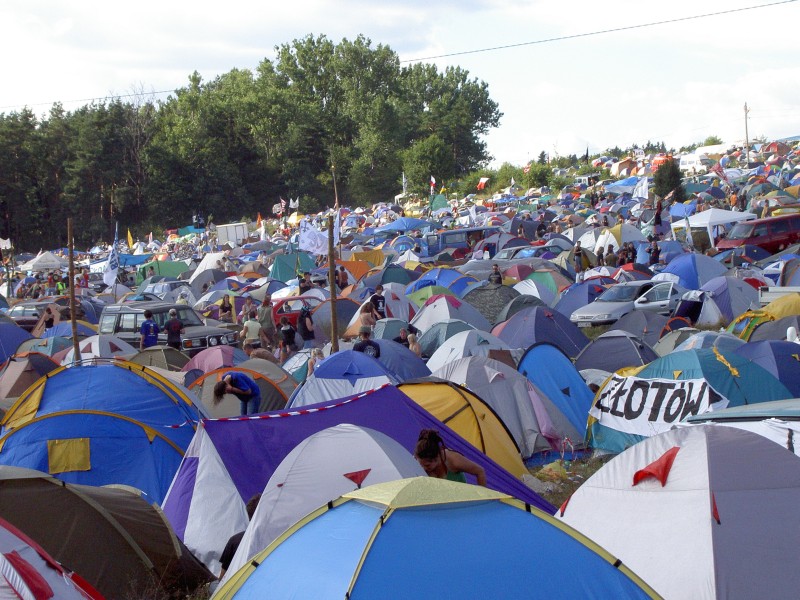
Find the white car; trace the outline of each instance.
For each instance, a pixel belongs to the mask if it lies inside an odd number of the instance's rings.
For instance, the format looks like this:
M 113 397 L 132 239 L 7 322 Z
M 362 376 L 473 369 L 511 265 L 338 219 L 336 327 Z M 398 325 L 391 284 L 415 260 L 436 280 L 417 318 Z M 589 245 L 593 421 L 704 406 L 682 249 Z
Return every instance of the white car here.
M 665 314 L 669 314 L 677 304 L 682 294 L 685 290 L 673 282 L 655 282 L 647 280 L 621 283 L 612 286 L 591 303 L 578 309 L 571 314 L 570 320 L 580 327 L 587 327 L 613 324 L 623 316 L 635 310 L 645 310 Z

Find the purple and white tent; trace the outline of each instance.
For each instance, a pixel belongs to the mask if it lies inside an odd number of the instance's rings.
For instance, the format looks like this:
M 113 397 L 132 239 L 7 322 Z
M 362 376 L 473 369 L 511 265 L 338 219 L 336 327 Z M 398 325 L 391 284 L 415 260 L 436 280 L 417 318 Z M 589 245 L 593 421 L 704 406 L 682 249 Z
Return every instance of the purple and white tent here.
M 248 523 L 244 504 L 254 495 L 261 492 L 280 463 L 297 445 L 314 433 L 339 424 L 348 423 L 382 432 L 413 453 L 420 430 L 430 428 L 438 430 L 447 446 L 485 468 L 488 487 L 508 494 L 551 514 L 556 510 L 521 481 L 498 465 L 392 385 L 372 392 L 289 411 L 280 411 L 249 417 L 202 421 L 187 451 L 163 503 L 163 509 L 176 533 L 200 560 L 214 572 L 219 572 L 218 560 L 225 544 L 231 535 L 245 529 Z

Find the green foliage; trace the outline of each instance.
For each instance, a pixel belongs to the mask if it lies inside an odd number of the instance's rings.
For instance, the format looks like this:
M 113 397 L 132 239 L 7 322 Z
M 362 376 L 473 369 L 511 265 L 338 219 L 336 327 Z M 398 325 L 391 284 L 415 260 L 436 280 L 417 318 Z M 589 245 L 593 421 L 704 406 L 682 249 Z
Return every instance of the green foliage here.
M 659 167 L 654 176 L 654 193 L 663 198 L 667 196 L 670 192 L 674 192 L 672 198 L 673 202 L 683 202 L 686 198 L 686 194 L 681 182 L 682 176 L 677 161 L 669 161 Z
M 718 145 L 723 144 L 723 140 L 719 137 L 714 135 L 711 135 L 706 138 L 702 144 L 703 146 L 707 146 Z
M 269 214 L 280 197 L 301 197 L 301 211 L 315 211 L 334 204 L 334 176 L 340 204 L 363 205 L 393 198 L 401 189 L 401 172 L 407 173 L 409 193 L 427 195 L 430 175 L 465 194 L 475 190 L 465 179 L 486 166 L 490 158 L 483 138 L 502 116 L 486 85 L 456 66 L 440 72 L 435 65 L 416 64 L 402 68 L 395 52 L 364 37 L 334 43 L 325 36 L 310 36 L 276 47 L 276 59 L 262 61 L 254 72 L 235 69 L 206 83 L 196 71 L 188 77 L 187 85 L 159 104 L 139 96 L 132 104 L 118 101 L 88 105 L 68 114 L 57 104 L 41 123 L 30 110 L 0 116 L 0 236 L 11 237 L 21 249 L 38 250 L 43 240 L 52 245 L 66 244 L 65 219 L 71 215 L 76 222 L 75 238 L 80 246 L 113 237 L 114 223 L 135 232 L 186 225 L 195 213 L 214 213 L 219 224 L 246 214 Z

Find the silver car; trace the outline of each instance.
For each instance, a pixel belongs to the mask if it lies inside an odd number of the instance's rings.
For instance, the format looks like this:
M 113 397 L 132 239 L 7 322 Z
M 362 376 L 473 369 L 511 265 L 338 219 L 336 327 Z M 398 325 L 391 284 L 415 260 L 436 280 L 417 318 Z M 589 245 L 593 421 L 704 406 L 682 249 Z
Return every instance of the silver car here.
M 586 327 L 612 324 L 625 315 L 635 310 L 645 310 L 665 314 L 669 314 L 677 304 L 684 289 L 671 282 L 655 282 L 647 280 L 621 283 L 612 286 L 602 294 L 593 302 L 574 311 L 570 317 L 571 321 L 580 327 Z

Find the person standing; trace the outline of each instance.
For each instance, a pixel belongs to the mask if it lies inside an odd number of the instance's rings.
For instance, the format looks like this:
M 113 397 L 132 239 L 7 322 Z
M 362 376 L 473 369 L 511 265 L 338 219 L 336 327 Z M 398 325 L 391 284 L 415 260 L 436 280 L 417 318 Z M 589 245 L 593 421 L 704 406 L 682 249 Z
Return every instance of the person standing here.
M 656 240 L 652 240 L 650 247 L 646 251 L 649 255 L 648 265 L 652 267 L 660 262 L 660 248 Z
M 173 308 L 169 312 L 169 320 L 165 323 L 164 327 L 167 334 L 167 346 L 180 350 L 182 349 L 181 336 L 185 331 L 184 324 L 178 317 L 177 310 Z
M 499 266 L 497 264 L 493 264 L 492 271 L 488 277 L 488 283 L 496 285 L 502 285 L 502 276 L 499 270 Z
M 222 322 L 231 323 L 233 322 L 233 307 L 231 303 L 229 295 L 224 295 L 222 299 L 219 309 L 218 320 Z
M 380 359 L 380 346 L 375 342 L 370 339 L 371 335 L 371 328 L 367 326 L 362 326 L 359 331 L 361 340 L 355 344 L 353 348 L 354 351 L 361 352 L 376 359 Z
M 304 305 L 298 319 L 298 332 L 303 340 L 303 349 L 308 349 L 314 347 L 315 343 L 315 336 L 314 325 L 310 309 Z
M 288 317 L 284 316 L 280 320 L 280 340 L 279 344 L 280 350 L 280 357 L 281 363 L 285 363 L 296 348 L 295 345 L 295 339 L 296 331 L 289 321 Z
M 271 296 L 265 295 L 264 300 L 257 310 L 257 319 L 261 328 L 259 334 L 260 341 L 263 348 L 275 347 L 276 328 L 273 320 L 272 309 Z
M 377 285 L 374 293 L 370 298 L 370 302 L 372 303 L 376 320 L 385 319 L 386 317 L 386 301 L 383 292 L 384 289 L 382 285 Z
M 576 281 L 582 281 L 583 277 L 582 275 L 584 264 L 584 252 L 581 246 L 581 242 L 577 240 L 573 253 L 573 263 L 576 274 Z
M 158 344 L 158 334 L 160 333 L 160 329 L 157 323 L 153 319 L 153 313 L 149 310 L 145 310 L 144 315 L 145 319 L 140 328 L 140 351 Z
M 234 394 L 240 401 L 240 416 L 256 414 L 260 408 L 261 398 L 261 394 L 260 389 L 254 380 L 244 373 L 233 371 L 229 371 L 214 387 L 214 401 L 217 405 L 222 399 L 225 394 Z
M 261 326 L 257 319 L 257 313 L 255 309 L 252 309 L 247 316 L 247 317 L 243 324 L 243 328 L 239 337 L 243 339 L 245 344 L 250 344 L 255 345 L 260 344 L 260 332 Z
M 348 274 L 344 266 L 340 266 L 336 276 L 337 280 L 337 284 L 340 290 L 342 290 L 349 285 L 349 279 Z
M 311 280 L 311 276 L 310 272 L 305 272 L 299 282 L 299 292 L 301 296 L 311 290 L 315 286 Z

